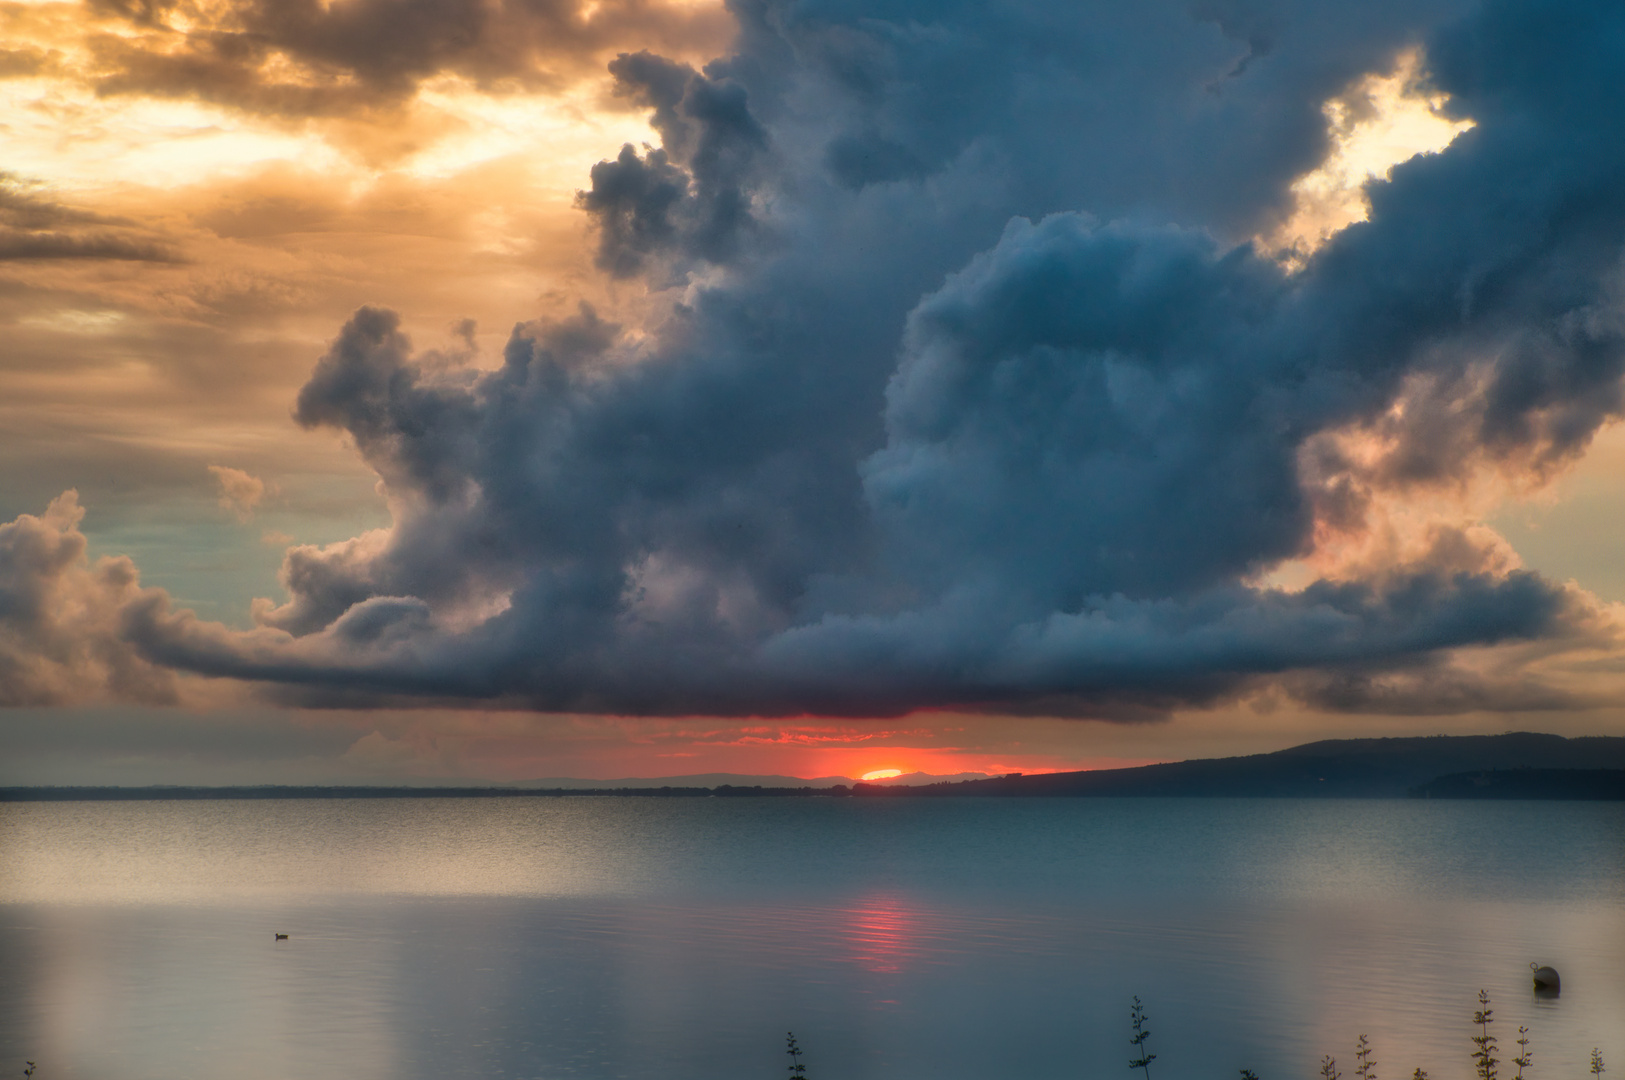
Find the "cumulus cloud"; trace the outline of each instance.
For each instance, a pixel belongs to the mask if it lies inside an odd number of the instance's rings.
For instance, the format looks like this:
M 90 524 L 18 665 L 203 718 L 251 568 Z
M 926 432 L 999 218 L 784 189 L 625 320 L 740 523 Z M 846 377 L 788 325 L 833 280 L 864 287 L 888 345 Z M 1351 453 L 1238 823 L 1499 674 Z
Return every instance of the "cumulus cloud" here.
M 178 699 L 176 675 L 143 659 L 126 639 L 121 620 L 125 606 L 143 595 L 133 563 L 127 558 L 102 558 L 92 565 L 85 556 L 86 541 L 78 526 L 85 514 L 72 490 L 55 499 L 42 516 L 24 515 L 0 526 L 0 706 L 49 705 L 117 700 L 170 704 Z
M 663 145 L 640 156 L 629 143 L 615 160 L 601 162 L 591 170 L 592 189 L 579 193 L 578 205 L 594 217 L 601 237 L 598 265 L 618 277 L 632 277 L 645 267 L 647 258 L 664 254 L 676 260 L 676 270 L 698 259 L 722 265 L 737 253 L 741 241 L 759 222 L 751 207 L 750 182 L 767 147 L 767 134 L 748 109 L 745 87 L 727 76 L 714 78 L 647 52 L 621 56 L 609 65 L 619 93 L 653 109 L 651 123 L 661 136 Z
M 1614 633 L 1591 599 L 1519 568 L 1502 546 L 1436 521 L 1426 539 L 1288 589 L 1264 584 L 1273 569 L 1361 539 L 1385 501 L 1454 490 L 1484 471 L 1539 478 L 1565 466 L 1622 407 L 1621 253 L 1625 251 L 1625 106 L 1617 74 L 1625 15 L 1607 3 L 1291 5 L 1238 4 L 874 9 L 739 2 L 739 50 L 700 69 L 642 52 L 614 63 L 620 91 L 649 110 L 663 145 L 602 162 L 579 202 L 599 228 L 601 268 L 649 288 L 662 309 L 636 326 L 609 321 L 585 304 L 574 318 L 520 324 L 495 371 L 416 354 L 393 311 L 365 307 L 342 328 L 297 399 L 299 423 L 344 431 L 383 482 L 395 525 L 336 545 L 292 548 L 283 566 L 286 603 L 260 602 L 254 632 L 234 632 L 146 595 L 125 608 L 128 637 L 152 663 L 267 684 L 294 701 L 471 700 L 586 713 L 879 716 L 926 708 L 1138 719 L 1276 686 L 1324 708 L 1452 711 L 1499 701 L 1554 708 L 1584 703 L 1530 675 L 1519 648 L 1597 647 Z M 1292 183 L 1330 149 L 1319 105 L 1420 44 L 1435 92 L 1477 127 L 1367 186 L 1370 213 L 1290 271 L 1245 242 L 1292 211 Z M 1493 671 L 1462 656 L 1507 657 Z

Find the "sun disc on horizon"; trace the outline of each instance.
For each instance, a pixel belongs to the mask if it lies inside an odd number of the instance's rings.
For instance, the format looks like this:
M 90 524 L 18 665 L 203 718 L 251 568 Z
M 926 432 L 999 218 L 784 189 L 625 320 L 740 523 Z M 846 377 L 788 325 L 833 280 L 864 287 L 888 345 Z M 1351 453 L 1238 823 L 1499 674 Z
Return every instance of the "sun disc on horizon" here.
M 902 770 L 895 768 L 873 770 L 862 775 L 860 779 L 864 781 L 869 781 L 893 778 L 902 775 Z

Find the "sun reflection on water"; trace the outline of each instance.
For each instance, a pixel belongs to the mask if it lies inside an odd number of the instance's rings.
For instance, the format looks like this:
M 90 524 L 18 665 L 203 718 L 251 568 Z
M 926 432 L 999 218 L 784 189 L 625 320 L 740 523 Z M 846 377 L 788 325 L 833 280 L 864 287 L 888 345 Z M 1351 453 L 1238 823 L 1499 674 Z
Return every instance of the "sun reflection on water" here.
M 902 972 L 908 964 L 920 956 L 919 937 L 920 915 L 898 898 L 884 895 L 869 896 L 844 911 L 845 940 L 853 952 L 853 959 L 863 969 L 877 973 L 893 974 Z

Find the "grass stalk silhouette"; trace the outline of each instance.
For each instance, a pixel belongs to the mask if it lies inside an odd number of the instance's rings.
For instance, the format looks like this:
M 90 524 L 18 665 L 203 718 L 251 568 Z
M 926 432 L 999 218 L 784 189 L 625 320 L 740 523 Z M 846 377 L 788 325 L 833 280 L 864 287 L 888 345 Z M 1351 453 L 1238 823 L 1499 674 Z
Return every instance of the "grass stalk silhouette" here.
M 1137 995 L 1132 998 L 1131 1017 L 1131 1024 L 1134 1034 L 1130 1040 L 1131 1046 L 1142 1056 L 1129 1062 L 1129 1069 L 1140 1069 L 1144 1072 L 1145 1080 L 1149 1080 L 1149 1065 L 1157 1056 L 1147 1052 L 1145 1044 L 1151 1033 L 1145 1026 L 1147 1018 L 1142 1004 Z
M 1480 1031 L 1470 1038 L 1475 1048 L 1472 1055 L 1477 1080 L 1497 1080 L 1499 1060 L 1495 1055 L 1498 1048 L 1498 1038 L 1489 1032 L 1494 1021 L 1488 993 L 1481 988 L 1472 1021 Z M 1149 1065 L 1158 1056 L 1149 1052 L 1147 1045 L 1151 1032 L 1147 1026 L 1148 1017 L 1138 995 L 1132 997 L 1130 1020 L 1133 1033 L 1129 1041 L 1137 1057 L 1128 1061 L 1129 1069 L 1140 1069 L 1149 1080 Z M 1357 1080 L 1378 1080 L 1377 1063 L 1367 1034 L 1361 1033 L 1356 1044 L 1354 1076 Z M 1516 1041 L 1520 1053 L 1509 1061 L 1518 1070 L 1510 1080 L 1525 1080 L 1524 1070 L 1532 1066 L 1530 1029 L 1520 1024 Z M 791 1080 L 806 1080 L 806 1066 L 801 1060 L 803 1053 L 793 1032 L 787 1032 L 787 1053 L 793 1060 L 788 1070 Z M 1319 1071 L 1320 1080 L 1342 1080 L 1343 1074 L 1338 1070 L 1335 1057 L 1324 1054 Z M 1599 1047 L 1591 1050 L 1589 1075 L 1599 1079 L 1607 1070 Z M 1239 1080 L 1259 1080 L 1258 1074 L 1250 1068 L 1239 1068 Z M 1408 1080 L 1430 1080 L 1428 1072 L 1418 1065 Z M 30 1061 L 23 1075 L 31 1078 L 35 1064 Z
M 792 1057 L 792 1065 L 787 1068 L 793 1080 L 803 1080 L 806 1076 L 806 1067 L 801 1061 L 802 1052 L 792 1031 L 787 1033 L 787 1054 Z
M 1511 1061 L 1517 1068 L 1514 1080 L 1524 1080 L 1523 1073 L 1525 1068 L 1530 1066 L 1532 1061 L 1532 1055 L 1529 1049 L 1530 1041 L 1528 1037 L 1529 1028 L 1520 1024 L 1519 1031 L 1519 1038 L 1515 1041 L 1520 1050 L 1519 1055 Z
M 1496 1037 L 1489 1033 L 1489 1025 L 1493 1022 L 1492 1011 L 1489 1007 L 1490 999 L 1486 991 L 1481 989 L 1478 995 L 1479 1008 L 1474 1014 L 1473 1023 L 1479 1026 L 1480 1034 L 1473 1036 L 1472 1041 L 1476 1048 L 1472 1056 L 1475 1062 L 1475 1072 L 1479 1080 L 1496 1080 L 1498 1059 L 1494 1055 L 1496 1048 Z
M 1359 1080 L 1377 1080 L 1376 1065 L 1367 1035 L 1363 1033 L 1359 1036 L 1355 1055 L 1357 1062 L 1355 1073 Z

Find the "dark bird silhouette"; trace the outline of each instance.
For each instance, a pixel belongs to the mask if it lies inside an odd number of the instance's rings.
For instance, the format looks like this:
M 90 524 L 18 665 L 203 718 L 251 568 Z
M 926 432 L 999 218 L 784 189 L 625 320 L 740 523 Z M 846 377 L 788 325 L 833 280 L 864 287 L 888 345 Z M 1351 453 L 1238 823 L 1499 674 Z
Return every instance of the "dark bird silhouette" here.
M 287 933 L 275 932 L 275 940 L 284 940 L 288 939 L 289 935 Z

